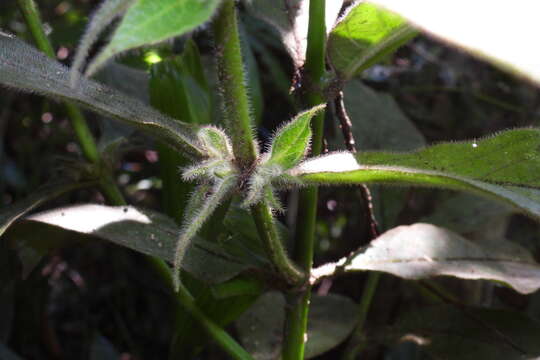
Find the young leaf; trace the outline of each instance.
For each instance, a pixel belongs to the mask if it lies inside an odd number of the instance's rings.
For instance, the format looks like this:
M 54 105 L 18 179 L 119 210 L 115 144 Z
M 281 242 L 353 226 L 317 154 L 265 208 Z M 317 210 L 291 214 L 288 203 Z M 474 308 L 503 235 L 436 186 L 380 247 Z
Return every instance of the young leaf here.
M 519 245 L 502 240 L 494 239 L 472 242 L 451 231 L 429 224 L 418 223 L 408 226 L 400 226 L 386 232 L 370 243 L 368 248 L 347 259 L 338 262 L 339 266 L 343 266 L 345 271 L 362 271 L 369 270 L 387 272 L 406 279 L 421 279 L 436 276 L 446 275 L 466 279 L 485 279 L 499 281 L 506 283 L 517 291 L 524 294 L 531 293 L 540 288 L 540 265 L 535 262 L 531 254 Z
M 360 2 L 345 15 L 331 32 L 329 36 L 327 52 L 331 62 L 340 77 L 345 80 L 351 78 L 381 60 L 411 39 L 417 34 L 416 30 L 406 23 L 404 19 L 397 15 L 366 2 Z
M 90 80 L 81 79 L 77 88 L 73 89 L 69 83 L 69 69 L 46 56 L 13 36 L 0 32 L 0 84 L 29 92 L 35 92 L 48 97 L 73 101 L 94 111 L 131 125 L 156 136 L 175 148 L 193 157 L 202 157 L 203 153 L 198 144 L 192 126 L 170 118 L 136 100 L 126 96 L 117 91 Z
M 129 7 L 136 0 L 105 0 L 99 8 L 94 13 L 86 31 L 81 40 L 74 59 L 70 75 L 70 82 L 72 87 L 75 87 L 79 79 L 79 75 L 90 50 L 93 45 L 97 40 L 100 34 L 106 27 L 110 25 L 112 21 Z
M 507 70 L 524 76 L 538 83 L 540 82 L 540 54 L 537 47 L 524 39 L 537 31 L 537 3 L 533 1 L 520 1 L 516 3 L 498 2 L 490 3 L 488 8 L 484 2 L 459 1 L 455 2 L 428 2 L 421 0 L 404 1 L 396 0 L 374 0 L 371 1 L 399 14 L 429 33 L 465 49 L 474 55 L 494 63 Z
M 228 137 L 224 131 L 216 127 L 212 126 L 205 126 L 200 129 L 197 134 L 200 141 L 206 152 L 210 158 L 218 158 L 232 160 L 234 157 L 232 150 L 232 146 L 230 141 Z
M 535 218 L 540 219 L 540 138 L 540 130 L 531 128 L 506 131 L 495 136 L 468 142 L 443 143 L 408 153 L 386 153 L 370 152 L 353 155 L 349 153 L 334 153 L 306 161 L 289 172 L 293 175 L 299 176 L 305 183 L 333 184 L 376 183 L 433 186 L 472 192 L 491 197 L 508 203 Z
M 333 294 L 323 296 L 314 295 L 311 301 L 309 315 L 305 358 L 310 359 L 322 354 L 335 347 L 345 340 L 355 326 L 356 320 L 357 305 L 349 298 Z M 283 336 L 283 328 L 285 317 L 285 300 L 282 294 L 275 292 L 270 292 L 261 296 L 251 308 L 239 318 L 236 325 L 243 344 L 255 359 L 274 359 L 276 354 L 280 353 Z
M 211 194 L 207 196 L 204 185 L 201 185 L 203 191 L 199 190 L 195 191 L 186 208 L 186 215 L 183 222 L 182 228 L 178 237 L 174 253 L 174 268 L 173 277 L 176 290 L 180 287 L 180 270 L 184 263 L 184 259 L 193 239 L 198 231 L 204 224 L 225 197 L 229 195 L 231 190 L 236 186 L 237 176 L 230 176 L 214 184 L 211 190 Z
M 149 44 L 153 44 L 187 33 L 209 20 L 220 4 L 220 0 L 138 0 L 126 13 L 108 45 L 95 57 L 89 65 L 86 74 L 91 75 L 105 62 L 114 56 L 127 50 Z
M 271 147 L 269 151 L 269 157 L 265 164 L 270 165 L 279 165 L 282 169 L 286 170 L 295 166 L 304 158 L 308 151 L 312 133 L 310 125 L 311 118 L 324 108 L 326 105 L 320 105 L 299 114 L 292 120 L 277 130 L 272 140 Z
M 174 261 L 174 252 L 178 231 L 178 227 L 172 219 L 153 211 L 140 209 L 129 206 L 114 207 L 91 204 L 77 205 L 47 211 L 30 216 L 23 221 L 13 225 L 5 235 L 5 240 L 12 242 L 19 251 L 32 252 L 34 256 L 42 256 L 52 249 L 72 245 L 78 240 L 83 241 L 95 241 L 96 238 L 114 243 L 144 254 L 154 256 L 171 263 Z M 185 255 L 182 267 L 196 278 L 209 283 L 219 283 L 230 279 L 250 267 L 226 254 L 222 248 L 218 245 L 196 238 Z M 34 235 L 37 233 L 42 234 L 39 238 Z M 48 238 L 52 241 L 43 241 Z

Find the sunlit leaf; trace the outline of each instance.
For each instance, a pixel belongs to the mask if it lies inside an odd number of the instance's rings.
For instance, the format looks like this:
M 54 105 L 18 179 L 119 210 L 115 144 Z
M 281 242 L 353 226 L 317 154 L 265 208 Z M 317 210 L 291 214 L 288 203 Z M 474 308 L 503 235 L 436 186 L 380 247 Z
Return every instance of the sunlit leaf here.
M 88 67 L 87 73 L 92 74 L 106 61 L 112 57 L 127 50 L 149 44 L 154 44 L 176 36 L 182 35 L 194 29 L 209 20 L 216 10 L 221 1 L 217 0 L 138 0 L 126 13 L 108 45 L 92 61 Z
M 306 183 L 335 184 L 374 183 L 433 186 L 472 192 L 506 202 L 532 217 L 540 219 L 540 150 L 540 130 L 531 128 L 513 130 L 502 132 L 495 136 L 467 142 L 443 143 L 408 153 L 400 153 L 368 152 L 355 155 L 348 153 L 335 153 L 305 161 L 290 172 L 299 177 Z
M 285 300 L 282 294 L 275 292 L 269 292 L 260 297 L 252 307 L 236 321 L 240 338 L 245 348 L 251 353 L 255 360 L 274 359 L 281 350 L 283 328 L 285 317 Z M 338 345 L 345 340 L 355 326 L 357 306 L 351 299 L 338 295 L 331 294 L 324 296 L 314 295 L 311 300 L 308 323 L 307 340 L 305 352 L 306 359 L 322 354 Z
M 537 33 L 537 3 L 533 1 L 521 0 L 512 3 L 504 2 L 491 2 L 488 7 L 485 2 L 455 1 L 449 2 L 414 0 L 410 1 L 392 0 L 374 0 L 373 2 L 399 14 L 427 32 L 465 49 L 478 57 L 491 61 L 502 68 L 526 77 L 540 83 L 540 52 L 537 46 L 532 45 L 536 42 L 533 34 Z
M 365 2 L 360 2 L 347 13 L 330 33 L 327 52 L 330 60 L 341 79 L 348 79 L 378 62 L 414 37 L 418 33 L 404 19 L 395 14 Z
M 368 247 L 349 259 L 338 262 L 340 266 L 344 266 L 345 271 L 362 271 L 369 270 L 387 272 L 406 279 L 421 279 L 435 276 L 446 275 L 466 279 L 485 279 L 498 281 L 506 283 L 520 293 L 531 293 L 540 288 L 540 265 L 535 262 L 531 254 L 525 249 L 516 244 L 499 239 L 486 239 L 482 241 L 470 241 L 446 229 L 429 224 L 418 223 L 408 226 L 400 226 L 386 232 L 370 243 Z
M 0 209 L 0 236 L 18 219 L 24 216 L 29 212 L 44 203 L 66 193 L 86 186 L 90 186 L 94 184 L 94 182 L 80 183 L 71 183 L 65 182 L 63 183 L 53 183 L 45 185 L 35 191 L 25 198 L 7 207 Z
M 272 141 L 270 151 L 270 156 L 266 163 L 267 165 L 276 164 L 280 166 L 285 170 L 289 169 L 297 165 L 303 158 L 309 149 L 312 133 L 310 123 L 312 118 L 320 111 L 324 109 L 324 105 L 320 105 L 299 114 L 292 120 L 277 130 L 275 135 Z
M 32 248 L 36 256 L 42 256 L 51 248 L 72 245 L 76 240 L 87 241 L 98 238 L 126 247 L 141 253 L 157 257 L 172 264 L 179 228 L 172 219 L 153 211 L 140 209 L 129 206 L 115 207 L 88 204 L 78 205 L 47 211 L 33 215 L 12 227 L 13 231 L 6 233 L 7 240 L 14 242 L 19 247 Z M 217 283 L 228 280 L 249 267 L 226 254 L 220 246 L 197 238 L 186 252 L 182 265 L 184 269 L 198 279 L 211 283 Z M 41 239 L 54 239 L 56 244 L 49 244 Z M 42 234 L 39 238 L 34 237 L 36 233 Z
M 172 119 L 147 106 L 142 103 L 108 87 L 87 79 L 81 79 L 75 89 L 69 85 L 69 69 L 41 53 L 13 36 L 0 32 L 0 84 L 19 90 L 36 93 L 56 99 L 70 100 L 96 112 L 136 127 L 161 139 L 171 146 L 193 157 L 201 156 L 201 152 L 195 139 L 192 126 Z

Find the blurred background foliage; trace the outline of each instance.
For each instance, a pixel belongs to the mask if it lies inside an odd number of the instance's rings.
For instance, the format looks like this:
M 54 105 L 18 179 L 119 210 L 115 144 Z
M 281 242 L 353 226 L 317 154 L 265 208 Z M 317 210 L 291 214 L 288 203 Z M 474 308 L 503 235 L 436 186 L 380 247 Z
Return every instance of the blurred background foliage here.
M 43 260 L 25 281 L 15 281 L 13 275 L 21 272 L 21 265 L 7 249 L 0 252 L 0 340 L 26 359 L 165 359 L 168 353 L 172 329 L 170 321 L 171 306 L 139 254 L 101 242 L 92 242 L 58 251 Z M 358 149 L 409 150 L 441 141 L 473 139 L 505 129 L 540 125 L 540 91 L 535 87 L 431 39 L 419 36 L 385 63 L 376 65 L 345 87 L 345 102 L 351 116 Z M 78 161 L 80 152 L 62 106 L 40 97 L 0 89 L 0 206 L 7 206 L 24 197 Z M 443 190 L 373 187 L 375 213 L 382 229 L 423 221 L 445 226 L 470 238 L 491 236 L 510 239 L 528 247 L 540 261 L 538 224 L 487 200 Z M 270 26 L 242 11 L 243 36 L 254 110 L 259 122 L 257 130 L 263 145 L 280 122 L 291 117 L 298 110 L 290 92 L 293 66 L 277 35 Z M 86 113 L 95 132 L 102 140 L 120 135 L 125 140 L 121 146 L 122 156 L 114 157 L 117 180 L 132 205 L 160 210 L 161 185 L 155 148 L 151 140 L 126 128 L 104 125 L 96 114 Z M 319 204 L 316 264 L 334 260 L 366 243 L 370 227 L 360 201 L 360 191 L 349 188 L 322 188 Z M 404 323 L 403 317 L 421 313 L 425 305 L 436 302 L 416 283 L 384 275 L 368 318 L 368 330 Z M 99 4 L 97 0 L 43 0 L 38 2 L 60 62 L 70 64 L 76 44 L 84 29 L 88 14 Z M 429 286 L 444 288 L 463 303 L 516 310 L 540 321 L 540 295 L 525 296 L 487 282 L 439 279 L 427 282 Z M 148 101 L 148 73 L 152 56 L 167 57 L 182 51 L 184 39 L 159 45 L 157 50 L 143 49 L 131 52 L 99 75 L 101 80 Z M 330 292 L 344 295 L 358 302 L 366 276 L 356 274 L 325 281 L 315 290 L 320 294 Z M 0 5 L 0 28 L 32 41 L 14 0 L 1 0 Z M 423 359 L 408 345 L 382 344 L 366 348 L 369 359 Z M 210 36 L 204 27 L 193 34 L 203 56 L 211 89 L 216 89 Z M 82 189 L 55 200 L 46 207 L 85 202 L 103 203 L 104 199 L 96 189 Z M 330 110 L 326 125 L 326 141 L 329 149 L 344 148 L 340 133 Z M 295 209 L 297 193 L 282 194 L 289 209 Z M 345 344 L 316 358 L 335 359 Z M 223 357 L 210 345 L 203 354 L 212 359 Z M 211 117 L 219 123 L 219 105 L 215 105 Z M 291 225 L 296 220 L 287 214 L 280 220 Z M 7 358 L 0 347 L 0 358 Z

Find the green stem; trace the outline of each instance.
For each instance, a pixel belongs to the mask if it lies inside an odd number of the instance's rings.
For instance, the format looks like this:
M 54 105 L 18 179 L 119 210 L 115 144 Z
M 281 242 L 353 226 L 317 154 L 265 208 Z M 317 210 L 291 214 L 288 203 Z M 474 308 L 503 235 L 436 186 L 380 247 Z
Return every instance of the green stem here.
M 222 5 L 220 11 L 217 15 L 214 22 L 214 31 L 218 64 L 218 74 L 223 94 L 223 98 L 227 123 L 227 129 L 231 132 L 233 149 L 238 164 L 241 170 L 248 168 L 257 160 L 257 154 L 252 125 L 254 123 L 251 114 L 245 76 L 239 37 L 236 10 L 234 0 L 225 0 Z
M 271 211 L 265 202 L 260 202 L 251 208 L 257 228 L 266 252 L 278 272 L 282 274 L 289 284 L 301 284 L 307 280 L 305 273 L 294 264 L 288 256 L 277 231 Z
M 222 91 L 227 122 L 227 129 L 232 137 L 233 149 L 238 166 L 243 173 L 248 174 L 256 162 L 258 156 L 252 129 L 253 120 L 250 111 L 248 93 L 245 85 L 246 81 L 238 31 L 237 17 L 234 0 L 225 0 L 213 24 L 218 62 L 218 74 Z M 296 285 L 306 280 L 306 276 L 296 267 L 288 257 L 279 237 L 270 208 L 263 202 L 252 207 L 251 211 L 258 229 L 259 235 L 264 243 L 267 254 L 276 269 L 289 284 Z
M 324 103 L 324 98 L 321 89 L 322 81 L 325 71 L 325 47 L 326 39 L 325 16 L 325 0 L 311 0 L 309 7 L 308 41 L 306 54 L 305 73 L 309 87 L 305 99 L 309 107 Z M 318 196 L 318 188 L 313 186 L 300 191 L 299 207 L 297 217 L 294 258 L 307 275 L 311 272 L 314 249 L 314 242 Z M 312 288 L 308 286 L 302 293 L 291 293 L 288 297 L 288 308 L 286 317 L 285 334 L 283 349 L 283 360 L 300 360 L 304 358 L 305 344 L 309 306 Z M 311 154 L 316 157 L 322 150 L 322 145 L 325 113 L 321 111 L 312 121 L 313 136 Z
M 75 104 L 65 101 L 65 109 L 68 114 L 83 154 L 88 161 L 101 167 L 101 160 L 100 155 L 92 134 L 84 117 L 80 109 Z M 55 59 L 55 52 L 47 36 L 44 32 L 38 9 L 33 0 L 18 0 L 18 4 L 34 40 L 38 48 L 51 58 Z M 109 203 L 117 205 L 124 205 L 126 202 L 117 186 L 114 182 L 110 174 L 106 174 L 100 181 L 100 186 L 102 191 Z
M 180 286 L 174 297 L 177 305 L 176 309 L 183 308 L 189 312 L 217 343 L 220 347 L 234 359 L 241 360 L 253 360 L 250 354 L 245 351 L 226 331 L 216 324 L 200 310 L 196 304 L 195 300 L 184 285 L 180 283 Z M 148 257 L 150 263 L 166 282 L 169 289 L 174 289 L 172 274 L 168 265 L 163 261 L 157 258 Z
M 343 360 L 354 360 L 362 349 L 364 334 L 364 327 L 366 320 L 380 277 L 380 273 L 374 272 L 370 272 L 362 293 L 362 298 L 358 310 L 358 315 L 356 327 L 350 339 L 348 350 L 345 350 Z

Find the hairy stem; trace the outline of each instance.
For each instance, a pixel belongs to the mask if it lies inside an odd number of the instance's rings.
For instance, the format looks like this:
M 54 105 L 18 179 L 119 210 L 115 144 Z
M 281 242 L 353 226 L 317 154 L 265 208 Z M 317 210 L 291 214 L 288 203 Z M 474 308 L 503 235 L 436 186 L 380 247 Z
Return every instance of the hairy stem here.
M 236 10 L 234 0 L 225 0 L 214 22 L 214 31 L 218 64 L 218 73 L 225 107 L 224 111 L 228 129 L 232 138 L 233 149 L 238 165 L 242 170 L 251 166 L 257 159 L 257 150 L 254 138 L 252 126 L 253 122 L 247 90 L 239 37 Z
M 99 166 L 101 165 L 101 158 L 92 134 L 84 117 L 80 109 L 75 105 L 65 100 L 64 104 L 79 143 L 83 154 L 87 160 Z M 38 10 L 33 0 L 18 0 L 18 4 L 32 35 L 37 47 L 48 56 L 54 59 L 56 55 L 51 44 L 44 31 Z M 121 193 L 110 174 L 106 174 L 100 181 L 100 188 L 110 204 L 123 205 L 126 203 Z
M 326 39 L 325 16 L 325 0 L 311 0 L 309 7 L 308 41 L 306 55 L 305 71 L 304 75 L 309 79 L 306 83 L 310 86 L 305 97 L 305 101 L 309 107 L 316 106 L 324 102 L 321 86 L 325 70 L 325 45 Z M 318 188 L 313 186 L 300 191 L 300 196 L 295 239 L 295 248 L 294 257 L 306 274 L 310 274 L 313 260 L 315 227 L 317 211 Z M 285 333 L 282 357 L 286 360 L 300 360 L 304 358 L 307 324 L 311 288 L 309 285 L 305 290 L 299 293 L 291 293 L 288 297 L 288 308 L 286 316 Z M 312 119 L 312 127 L 313 133 L 311 154 L 315 156 L 321 154 L 323 139 L 324 111 L 322 111 Z
M 218 74 L 223 95 L 227 124 L 227 129 L 232 137 L 233 150 L 237 164 L 243 174 L 248 174 L 256 163 L 258 154 L 257 147 L 254 139 L 252 127 L 253 122 L 249 107 L 249 99 L 247 89 L 245 85 L 246 80 L 238 33 L 238 27 L 234 0 L 225 0 L 214 22 L 214 29 L 218 62 Z M 279 237 L 270 208 L 264 201 L 250 208 L 268 256 L 275 268 L 286 281 L 293 285 L 297 285 L 308 278 L 292 262 L 288 257 Z

